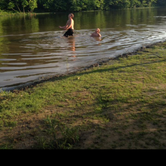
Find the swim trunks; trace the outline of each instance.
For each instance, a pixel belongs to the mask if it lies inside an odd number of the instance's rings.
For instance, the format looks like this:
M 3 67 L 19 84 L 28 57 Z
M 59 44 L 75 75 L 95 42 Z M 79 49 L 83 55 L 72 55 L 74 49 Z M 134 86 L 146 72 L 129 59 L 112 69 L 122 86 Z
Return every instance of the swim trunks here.
M 73 36 L 74 31 L 72 30 L 74 29 L 68 29 L 64 35 L 65 37 L 72 36 Z

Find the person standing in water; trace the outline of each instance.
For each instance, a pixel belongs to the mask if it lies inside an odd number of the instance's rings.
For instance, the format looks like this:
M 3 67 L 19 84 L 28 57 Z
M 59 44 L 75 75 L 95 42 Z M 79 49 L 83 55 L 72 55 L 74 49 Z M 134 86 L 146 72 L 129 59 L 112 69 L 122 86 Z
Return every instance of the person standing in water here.
M 65 37 L 72 36 L 73 36 L 74 32 L 74 22 L 73 17 L 74 19 L 74 15 L 75 14 L 71 13 L 68 15 L 68 20 L 65 26 L 61 27 L 63 26 L 59 26 L 59 28 L 66 30 L 67 30 L 64 35 Z
M 101 37 L 100 30 L 101 29 L 97 28 L 94 33 L 91 34 L 91 37 Z

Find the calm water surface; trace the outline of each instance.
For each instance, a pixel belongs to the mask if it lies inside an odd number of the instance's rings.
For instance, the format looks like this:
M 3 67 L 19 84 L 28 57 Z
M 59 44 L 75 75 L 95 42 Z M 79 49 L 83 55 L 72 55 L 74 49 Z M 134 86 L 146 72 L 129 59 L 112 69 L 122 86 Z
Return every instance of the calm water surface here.
M 5 89 L 9 89 L 18 85 L 43 79 L 54 75 L 70 73 L 70 72 L 75 71 L 100 61 L 120 55 L 124 53 L 131 52 L 143 45 L 147 45 L 156 42 L 166 40 L 166 9 L 136 9 L 134 10 L 101 11 L 91 12 L 85 12 L 75 13 L 75 33 L 74 37 L 68 38 L 63 38 L 64 31 L 58 28 L 59 25 L 65 25 L 68 13 L 55 14 L 49 15 L 39 15 L 31 17 L 10 17 L 0 18 L 0 88 Z M 98 26 L 101 30 L 102 39 L 98 40 L 89 36 Z

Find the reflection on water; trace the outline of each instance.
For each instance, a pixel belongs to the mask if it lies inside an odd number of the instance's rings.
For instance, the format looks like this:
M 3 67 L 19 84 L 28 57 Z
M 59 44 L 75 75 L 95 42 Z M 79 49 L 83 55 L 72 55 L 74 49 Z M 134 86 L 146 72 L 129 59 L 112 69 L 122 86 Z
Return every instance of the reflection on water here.
M 130 52 L 144 45 L 159 41 L 165 40 L 166 36 L 166 22 L 165 9 L 138 9 L 136 10 L 129 10 L 107 11 L 85 12 L 75 13 L 75 33 L 73 37 L 67 38 L 63 37 L 64 31 L 59 30 L 58 26 L 66 23 L 67 15 L 66 13 L 57 15 L 38 15 L 35 17 L 28 17 L 22 18 L 18 17 L 10 18 L 0 18 L 0 87 L 4 88 L 31 81 L 42 79 L 45 77 L 72 72 L 102 60 L 117 56 L 124 53 Z M 90 37 L 91 34 L 98 26 L 101 30 L 102 39 Z

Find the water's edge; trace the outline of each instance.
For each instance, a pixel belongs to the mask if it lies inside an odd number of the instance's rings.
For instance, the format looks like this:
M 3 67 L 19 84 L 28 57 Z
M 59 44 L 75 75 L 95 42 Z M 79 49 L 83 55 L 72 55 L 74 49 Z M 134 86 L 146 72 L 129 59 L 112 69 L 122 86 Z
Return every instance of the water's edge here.
M 48 76 L 43 78 L 42 79 L 31 82 L 24 83 L 16 86 L 10 87 L 5 87 L 0 89 L 0 92 L 5 91 L 10 92 L 14 92 L 16 90 L 24 90 L 28 88 L 31 88 L 37 85 L 38 84 L 48 81 L 52 81 L 56 79 L 56 78 L 60 78 L 73 75 L 73 74 L 77 74 L 78 72 L 86 70 L 91 68 L 100 66 L 106 63 L 107 63 L 112 60 L 116 60 L 122 57 L 126 57 L 130 56 L 135 55 L 139 52 L 137 51 L 143 51 L 147 48 L 150 48 L 159 43 L 163 43 L 166 42 L 166 39 L 164 39 L 164 40 L 152 43 L 153 44 L 149 44 L 145 46 L 143 46 L 132 51 L 133 52 L 124 53 L 120 55 L 115 56 L 117 57 L 107 58 L 104 60 L 99 61 L 91 65 L 85 67 L 81 69 L 79 69 L 76 71 L 71 72 L 64 74 L 60 74 L 52 76 Z

